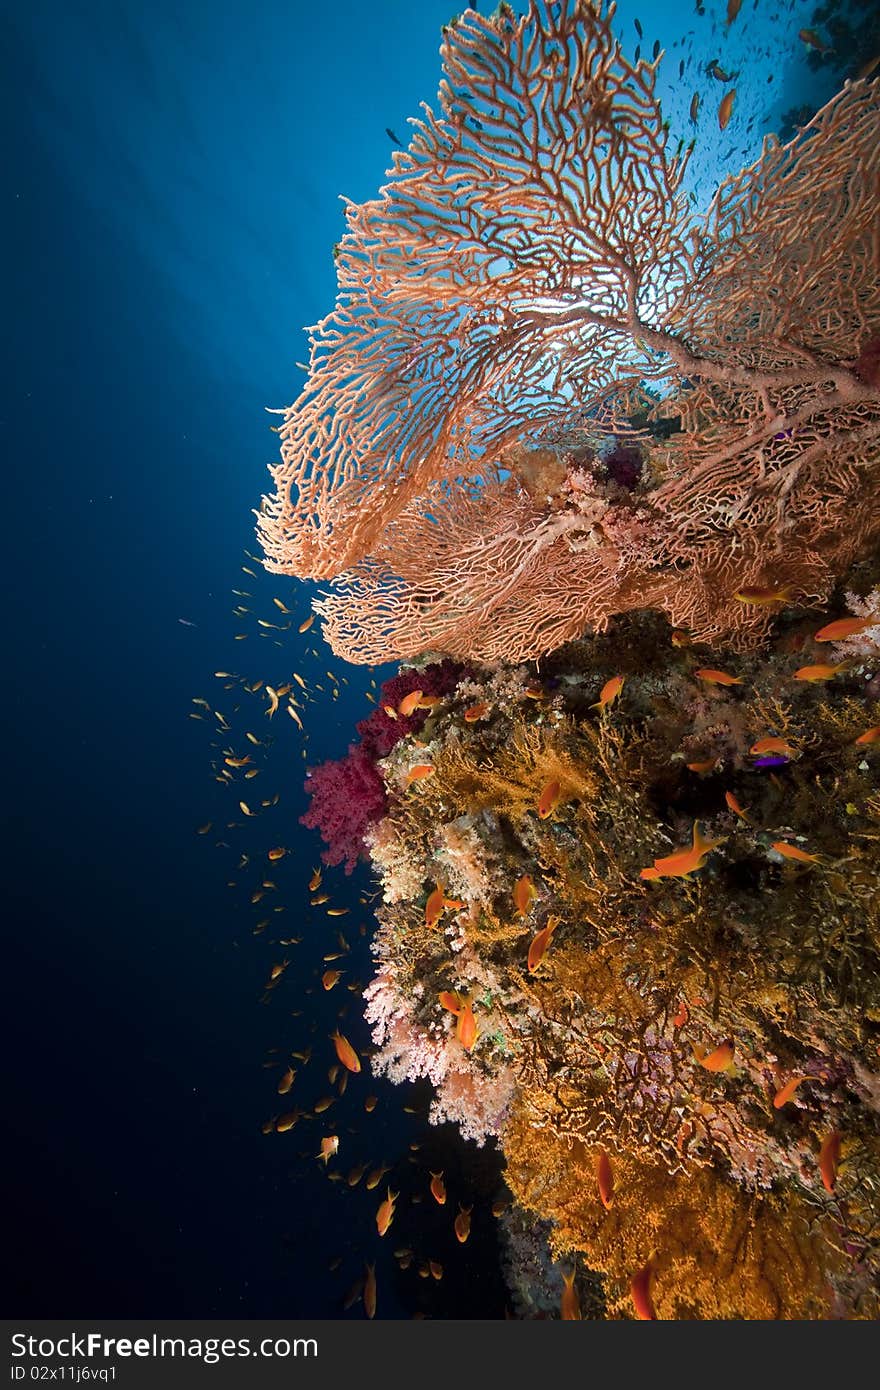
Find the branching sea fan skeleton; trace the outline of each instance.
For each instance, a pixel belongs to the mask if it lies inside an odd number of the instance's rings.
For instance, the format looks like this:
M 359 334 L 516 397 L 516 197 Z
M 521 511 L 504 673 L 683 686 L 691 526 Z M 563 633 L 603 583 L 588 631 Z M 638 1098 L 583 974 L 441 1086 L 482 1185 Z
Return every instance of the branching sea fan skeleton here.
M 333 651 L 352 662 L 377 663 L 432 651 L 488 662 L 533 658 L 629 609 L 654 607 L 698 638 L 748 649 L 766 635 L 768 611 L 735 600 L 735 590 L 785 583 L 798 598 L 820 602 L 842 572 L 880 538 L 880 80 L 849 82 L 786 147 L 769 135 L 757 163 L 722 184 L 704 218 L 693 217 L 683 185 L 689 150 L 673 152 L 654 88 L 657 63 L 629 63 L 611 33 L 615 6 L 532 1 L 521 19 L 503 5 L 491 18 L 469 11 L 445 32 L 437 114 L 426 105 L 377 200 L 346 207 L 347 229 L 337 251 L 339 293 L 335 310 L 312 329 L 310 378 L 280 427 L 282 461 L 272 469 L 276 492 L 263 502 L 257 524 L 270 571 L 334 582 L 317 606 Z M 638 446 L 643 466 L 634 487 L 614 483 L 602 455 L 622 435 Z

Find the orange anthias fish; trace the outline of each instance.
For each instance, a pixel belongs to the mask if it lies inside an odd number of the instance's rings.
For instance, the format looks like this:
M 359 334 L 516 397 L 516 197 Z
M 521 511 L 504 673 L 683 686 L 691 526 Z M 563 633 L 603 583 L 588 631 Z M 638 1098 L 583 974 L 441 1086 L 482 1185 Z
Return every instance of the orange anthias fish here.
M 754 587 L 744 586 L 733 595 L 735 599 L 744 603 L 761 606 L 787 602 L 792 597 L 792 590 L 788 587 L 774 588 Z
M 407 717 L 413 714 L 423 696 L 423 691 L 419 689 L 412 691 L 401 699 L 397 707 L 398 712 L 402 717 Z
M 471 1208 L 460 1205 L 458 1214 L 455 1219 L 454 1224 L 454 1229 L 457 1240 L 462 1244 L 466 1243 L 470 1233 L 471 1221 Z
M 425 927 L 434 928 L 439 922 L 444 910 L 445 898 L 445 893 L 442 885 L 438 884 L 428 897 L 425 908 Z
M 380 1237 L 385 1235 L 393 1219 L 396 1199 L 400 1194 L 394 1194 L 388 1186 L 386 1199 L 381 1204 L 376 1215 L 376 1222 L 378 1233 Z
M 728 808 L 735 814 L 744 820 L 748 822 L 748 816 L 736 797 L 733 793 L 729 791 L 725 793 L 725 801 Z
M 561 785 L 559 781 L 550 781 L 543 787 L 537 808 L 537 813 L 540 819 L 547 819 L 559 805 L 561 792 Z
M 364 1307 L 368 1318 L 372 1320 L 375 1316 L 377 1303 L 377 1289 L 375 1273 L 375 1265 L 368 1263 L 366 1267 L 366 1274 L 363 1292 Z
M 781 840 L 772 843 L 770 847 L 784 857 L 789 859 L 807 863 L 819 862 L 820 856 L 809 853 L 792 844 Z
M 692 1050 L 696 1061 L 707 1070 L 713 1072 L 721 1072 L 726 1070 L 732 1065 L 735 1047 L 733 1039 L 726 1039 L 708 1055 L 704 1047 L 698 1044 L 693 1046 Z
M 723 97 L 718 110 L 718 121 L 720 130 L 723 131 L 729 122 L 731 116 L 736 95 L 736 89 L 731 89 Z
M 717 765 L 718 759 L 714 757 L 709 759 L 688 763 L 686 765 L 689 770 L 701 775 L 706 775 L 713 771 Z
M 777 754 L 792 757 L 796 751 L 782 737 L 770 736 L 761 739 L 751 746 L 750 751 L 754 755 L 771 754 Z
M 603 1207 L 609 1211 L 613 1202 L 614 1184 L 611 1163 L 607 1152 L 600 1150 L 597 1157 L 596 1170 L 599 1194 Z
M 671 637 L 672 645 L 678 648 L 686 647 L 691 645 L 691 639 L 688 633 L 680 629 L 672 630 Z
M 438 1173 L 431 1172 L 430 1193 L 439 1205 L 445 1205 L 447 1198 L 447 1194 L 443 1179 L 443 1174 L 442 1170 Z
M 731 686 L 743 683 L 741 679 L 730 675 L 727 673 L 711 668 L 699 668 L 694 673 L 695 676 L 706 683 L 724 686 Z
M 348 1040 L 337 1030 L 330 1036 L 334 1042 L 337 1057 L 344 1067 L 350 1072 L 357 1073 L 361 1070 L 360 1060 L 356 1052 Z
M 609 706 L 619 695 L 624 685 L 625 677 L 619 675 L 611 678 L 604 684 L 600 692 L 600 696 L 597 702 L 590 706 L 592 708 L 603 709 Z
M 517 915 L 522 916 L 526 915 L 537 895 L 533 881 L 529 875 L 525 874 L 517 880 L 514 890 L 513 897 Z
M 315 891 L 320 886 L 322 878 L 322 872 L 320 868 L 314 870 L 308 885 L 310 891 Z
M 425 911 L 425 925 L 430 928 L 437 925 L 444 911 L 461 909 L 467 904 L 463 901 L 446 898 L 442 886 L 438 884 L 428 898 Z
M 325 1167 L 330 1157 L 334 1156 L 338 1151 L 339 1139 L 337 1135 L 324 1137 L 321 1141 L 320 1153 L 316 1156 L 324 1161 Z
M 833 1194 L 835 1188 L 840 1157 L 842 1136 L 840 1132 L 836 1130 L 828 1134 L 822 1142 L 820 1148 L 818 1162 L 823 1184 L 829 1194 Z
M 859 634 L 880 621 L 880 615 L 875 615 L 865 618 L 848 618 L 836 620 L 824 626 L 814 634 L 814 640 L 818 642 L 827 642 L 841 640 Z
M 830 679 L 843 670 L 848 666 L 847 660 L 834 664 L 826 664 L 822 663 L 804 666 L 794 672 L 792 679 L 810 682 L 818 682 Z
M 458 1015 L 456 1027 L 456 1034 L 463 1047 L 468 1051 L 472 1050 L 478 1035 L 477 1023 L 473 1011 L 472 1002 L 468 1001 L 463 1006 Z
M 723 837 L 715 840 L 704 840 L 700 834 L 699 825 L 695 820 L 694 825 L 692 847 L 679 849 L 671 855 L 655 860 L 653 870 L 643 869 L 640 875 L 644 878 L 688 876 L 702 867 L 707 854 L 723 842 Z
M 435 771 L 434 765 L 430 764 L 417 764 L 407 772 L 404 783 L 405 789 L 414 783 L 431 776 Z
M 803 28 L 798 31 L 798 37 L 805 43 L 814 48 L 820 53 L 832 52 L 831 46 L 825 43 L 813 29 Z
M 529 973 L 533 973 L 540 963 L 549 945 L 559 919 L 551 918 L 546 926 L 533 939 L 528 950 L 527 966 Z
M 630 1293 L 637 1320 L 658 1320 L 653 1304 L 650 1291 L 653 1272 L 653 1260 L 649 1259 L 647 1263 L 635 1274 L 630 1278 Z
M 775 1109 L 780 1109 L 793 1100 L 798 1087 L 805 1081 L 811 1079 L 809 1076 L 800 1074 L 793 1077 L 779 1089 L 775 1093 L 773 1099 L 773 1105 Z
M 465 710 L 463 715 L 465 722 L 475 722 L 483 717 L 489 709 L 488 703 L 480 702 L 469 707 Z
M 457 991 L 442 991 L 438 996 L 439 1001 L 443 1008 L 457 1016 L 461 1013 L 463 1006 L 463 1001 L 460 995 Z
M 343 972 L 338 970 L 328 970 L 324 972 L 321 978 L 322 985 L 325 991 L 331 990 L 338 982 L 341 977 Z
M 563 1273 L 564 1286 L 561 1299 L 561 1308 L 560 1312 L 561 1320 L 581 1320 L 581 1312 L 578 1294 L 574 1286 L 577 1268 L 573 1268 L 569 1274 Z
M 856 738 L 854 741 L 856 745 L 866 745 L 875 743 L 880 741 L 880 724 L 867 730 Z

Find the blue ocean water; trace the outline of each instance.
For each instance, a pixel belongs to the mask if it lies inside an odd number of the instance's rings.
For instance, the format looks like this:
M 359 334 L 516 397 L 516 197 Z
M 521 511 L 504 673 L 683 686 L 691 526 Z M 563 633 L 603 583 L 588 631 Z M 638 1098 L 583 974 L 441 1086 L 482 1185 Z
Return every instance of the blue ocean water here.
M 374 195 L 390 162 L 389 126 L 406 142 L 406 118 L 436 97 L 440 27 L 453 16 L 451 0 L 342 0 L 331 10 L 307 3 L 33 1 L 4 15 L 8 331 L 4 367 L 8 503 L 4 829 L 11 1078 L 5 1111 L 16 1229 L 11 1312 L 36 1316 L 335 1316 L 369 1246 L 374 1196 L 326 1182 L 313 1159 L 317 1122 L 268 1141 L 259 1128 L 275 1099 L 261 1062 L 269 1046 L 313 1047 L 325 1072 L 337 1007 L 346 1002 L 352 1038 L 368 1039 L 355 999 L 316 995 L 313 951 L 281 1008 L 259 1004 L 271 951 L 254 936 L 245 883 L 226 888 L 250 827 L 225 830 L 230 804 L 211 777 L 211 724 L 188 720 L 194 697 L 217 699 L 216 668 L 281 681 L 294 663 L 313 684 L 342 665 L 309 634 L 279 649 L 250 623 L 247 641 L 235 644 L 232 587 L 255 590 L 254 613 L 280 594 L 301 621 L 309 611 L 306 587 L 240 576 L 276 443 L 265 408 L 287 405 L 300 387 L 304 327 L 331 309 L 335 288 L 332 247 L 343 231 L 341 193 L 358 202 Z M 834 75 L 811 73 L 796 30 L 811 21 L 812 4 L 747 4 L 728 32 L 721 3 L 620 5 L 617 24 L 625 47 L 661 40 L 672 130 L 685 132 L 693 90 L 705 98 L 691 178 L 701 202 L 723 176 L 753 157 L 788 107 L 830 96 Z M 319 929 L 303 912 L 305 876 L 320 847 L 298 824 L 305 762 L 290 730 L 263 794 L 282 793 L 276 824 L 290 856 L 279 876 L 295 931 Z M 407 1162 L 409 1142 L 422 1142 L 424 1123 L 382 1086 L 373 1132 L 360 1119 L 351 1138 L 352 1160 Z M 487 1317 L 504 1315 L 488 1228 L 450 1285 L 436 1286 L 435 1316 L 466 1307 Z M 371 674 L 352 667 L 339 696 L 309 706 L 308 763 L 344 753 Z M 713 115 L 722 90 L 704 70 L 710 58 L 740 70 L 736 115 L 722 136 Z M 418 1302 L 382 1249 L 380 1316 L 409 1316 Z M 347 883 L 335 870 L 335 897 L 357 911 L 365 877 Z

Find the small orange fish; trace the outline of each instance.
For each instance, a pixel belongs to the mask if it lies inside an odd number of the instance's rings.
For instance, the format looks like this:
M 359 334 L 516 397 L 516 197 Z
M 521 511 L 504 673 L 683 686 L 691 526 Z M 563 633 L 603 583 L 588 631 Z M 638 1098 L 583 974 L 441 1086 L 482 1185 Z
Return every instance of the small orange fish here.
M 760 606 L 786 602 L 793 596 L 791 587 L 774 588 L 754 587 L 744 586 L 733 595 L 735 599 L 744 603 Z
M 561 786 L 559 781 L 550 781 L 543 787 L 537 808 L 537 813 L 540 819 L 547 819 L 559 805 L 561 792 Z
M 750 752 L 755 755 L 768 754 L 778 754 L 786 756 L 794 756 L 795 750 L 782 737 L 771 736 L 760 739 L 750 747 Z
M 329 1158 L 337 1154 L 339 1143 L 339 1137 L 335 1135 L 325 1137 L 321 1141 L 320 1153 L 316 1157 L 322 1159 L 326 1167 Z
M 341 970 L 326 970 L 321 978 L 321 982 L 325 991 L 329 991 L 337 984 L 343 973 Z
M 597 1182 L 600 1199 L 605 1210 L 610 1210 L 613 1202 L 614 1184 L 611 1163 L 608 1154 L 603 1150 L 599 1150 L 596 1166 Z
M 671 855 L 654 860 L 654 872 L 642 870 L 641 877 L 686 877 L 702 867 L 706 856 L 714 849 L 723 842 L 723 838 L 712 840 L 704 840 L 701 835 L 698 822 L 694 822 L 692 847 L 679 849 Z
M 431 1172 L 431 1176 L 430 1191 L 436 1202 L 441 1205 L 445 1205 L 447 1198 L 447 1194 L 443 1179 L 443 1175 L 442 1170 L 438 1173 Z
M 457 991 L 442 991 L 438 996 L 439 1001 L 443 1008 L 457 1016 L 461 1013 L 463 1006 L 463 1002 L 461 997 Z
M 358 1055 L 348 1040 L 336 1030 L 331 1036 L 335 1046 L 336 1054 L 339 1060 L 350 1072 L 357 1073 L 361 1071 L 361 1064 Z
M 298 628 L 298 633 L 303 633 L 309 629 L 314 621 L 315 615 L 313 612 L 309 617 L 300 624 Z
M 706 775 L 714 770 L 718 762 L 717 757 L 705 760 L 692 762 L 685 765 L 690 770 L 701 775 Z
M 772 843 L 770 847 L 784 857 L 789 859 L 808 863 L 819 862 L 820 856 L 809 853 L 792 844 L 781 840 Z
M 419 689 L 412 691 L 402 698 L 397 707 L 398 712 L 401 716 L 406 717 L 410 716 L 414 712 L 423 696 L 423 691 Z
M 653 1260 L 649 1259 L 643 1268 L 631 1277 L 630 1284 L 630 1293 L 636 1316 L 640 1320 L 657 1320 L 650 1292 L 653 1273 Z
M 529 875 L 525 874 L 518 879 L 515 886 L 513 896 L 517 915 L 522 916 L 527 914 L 532 903 L 538 897 L 533 881 Z
M 383 711 L 391 720 L 398 721 L 398 714 L 393 706 L 387 704 L 382 706 Z
M 473 1011 L 472 1002 L 465 1002 L 457 1017 L 456 1034 L 463 1047 L 468 1051 L 472 1050 L 478 1035 L 477 1025 Z
M 533 973 L 540 963 L 549 945 L 559 919 L 551 918 L 546 926 L 533 938 L 528 951 L 527 966 L 529 973 Z
M 377 1305 L 377 1288 L 374 1264 L 366 1263 L 366 1273 L 363 1292 L 364 1306 L 368 1319 L 374 1319 Z
M 276 1088 L 279 1095 L 284 1095 L 289 1092 L 294 1082 L 296 1073 L 292 1067 L 288 1067 L 282 1076 L 279 1080 Z
M 866 618 L 847 618 L 834 621 L 824 626 L 814 634 L 814 640 L 818 642 L 825 642 L 841 640 L 859 634 L 880 621 L 880 615 L 873 615 Z
M 814 48 L 820 53 L 832 52 L 831 46 L 825 43 L 816 33 L 813 29 L 803 28 L 798 31 L 798 37 L 806 44 Z
M 314 891 L 320 886 L 322 879 L 322 872 L 320 868 L 314 869 L 314 871 L 309 881 L 308 887 L 310 891 Z
M 379 1183 L 385 1174 L 390 1171 L 389 1167 L 383 1163 L 381 1166 L 373 1170 L 368 1174 L 365 1185 L 368 1190 L 373 1190 Z
M 867 730 L 856 738 L 854 741 L 856 745 L 866 745 L 875 743 L 880 741 L 880 724 Z
M 799 1074 L 793 1077 L 774 1094 L 773 1101 L 774 1108 L 780 1109 L 793 1100 L 798 1087 L 805 1081 L 811 1079 L 809 1076 Z
M 618 675 L 608 680 L 603 686 L 600 692 L 599 700 L 594 704 L 589 707 L 591 708 L 604 709 L 610 705 L 619 695 L 624 685 L 625 677 Z
M 472 1208 L 460 1205 L 458 1214 L 455 1219 L 454 1224 L 454 1229 L 457 1240 L 462 1244 L 466 1243 L 470 1234 L 471 1220 L 471 1212 Z
M 835 1130 L 828 1134 L 822 1142 L 820 1148 L 818 1162 L 823 1184 L 830 1195 L 834 1193 L 840 1159 L 842 1137 L 840 1132 Z
M 434 765 L 430 764 L 417 764 L 407 772 L 404 783 L 405 789 L 414 783 L 431 776 L 435 771 Z
M 836 664 L 817 664 L 804 666 L 794 672 L 792 679 L 810 682 L 818 682 L 830 679 L 847 667 L 848 661 L 843 661 Z
M 671 641 L 673 646 L 677 648 L 682 648 L 691 645 L 691 638 L 689 634 L 683 630 L 676 629 L 671 632 Z
M 722 132 L 729 122 L 731 116 L 736 95 L 736 89 L 731 89 L 723 97 L 718 110 L 718 118 L 719 128 Z
M 425 908 L 425 927 L 434 928 L 439 922 L 444 910 L 445 894 L 442 885 L 438 884 L 428 897 Z
M 443 1276 L 443 1265 L 436 1261 L 432 1260 L 429 1263 L 429 1269 L 431 1277 L 436 1281 L 440 1281 Z
M 734 814 L 747 821 L 748 817 L 738 800 L 733 793 L 729 791 L 725 793 L 725 801 L 727 806 Z
M 709 684 L 715 684 L 723 686 L 731 686 L 743 683 L 741 679 L 730 675 L 727 673 L 711 668 L 699 668 L 693 673 L 697 678 Z
M 392 1221 L 395 1210 L 395 1202 L 400 1193 L 394 1194 L 388 1186 L 386 1199 L 381 1204 L 376 1215 L 376 1222 L 378 1233 L 380 1237 L 385 1235 Z
M 480 702 L 469 707 L 465 710 L 463 715 L 465 722 L 475 722 L 483 717 L 487 712 L 489 708 L 488 704 L 484 702 Z
M 275 862 L 283 858 L 287 852 L 285 847 L 277 847 L 269 850 L 267 856 L 270 861 Z
M 378 1097 L 372 1095 L 365 1098 L 364 1105 L 365 1111 L 370 1114 L 375 1108 L 378 1102 Z
M 564 1286 L 561 1299 L 561 1320 L 581 1320 L 581 1309 L 578 1295 L 575 1286 L 576 1268 L 572 1268 L 570 1274 L 563 1273 Z
M 733 1039 L 726 1039 L 708 1055 L 705 1048 L 698 1044 L 692 1047 L 693 1054 L 696 1061 L 707 1070 L 713 1072 L 722 1072 L 729 1068 L 732 1064 L 735 1047 Z
M 533 685 L 527 685 L 524 690 L 524 694 L 528 698 L 538 701 L 544 700 L 546 697 L 545 693 L 541 687 Z

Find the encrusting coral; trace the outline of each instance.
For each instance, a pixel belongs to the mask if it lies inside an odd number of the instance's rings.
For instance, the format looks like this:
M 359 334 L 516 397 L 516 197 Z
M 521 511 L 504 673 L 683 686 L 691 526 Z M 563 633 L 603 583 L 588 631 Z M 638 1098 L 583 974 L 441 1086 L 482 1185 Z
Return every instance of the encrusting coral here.
M 758 653 L 709 652 L 647 611 L 620 619 L 607 632 L 548 655 L 540 668 L 469 669 L 375 765 L 385 784 L 386 811 L 367 836 L 384 899 L 373 949 L 379 968 L 365 995 L 377 1050 L 371 1064 L 395 1079 L 428 1077 L 436 1089 L 433 1119 L 452 1119 L 477 1143 L 496 1135 L 508 1161 L 508 1182 L 518 1201 L 553 1222 L 555 1250 L 581 1253 L 587 1268 L 602 1275 L 609 1313 L 632 1313 L 628 1280 L 649 1261 L 658 1317 L 866 1317 L 878 1312 L 880 1140 L 880 799 L 876 783 L 880 705 L 870 694 L 876 662 L 824 663 L 817 619 L 789 606 L 768 649 Z M 608 1212 L 601 1202 L 594 1169 L 600 1152 L 609 1160 L 616 1197 Z M 846 582 L 869 590 L 877 566 L 865 565 Z M 690 865 L 677 863 L 690 849 L 696 823 L 701 851 Z M 459 1024 L 468 1005 L 477 1026 L 469 1043 Z M 405 685 L 418 690 L 419 668 L 409 669 Z

